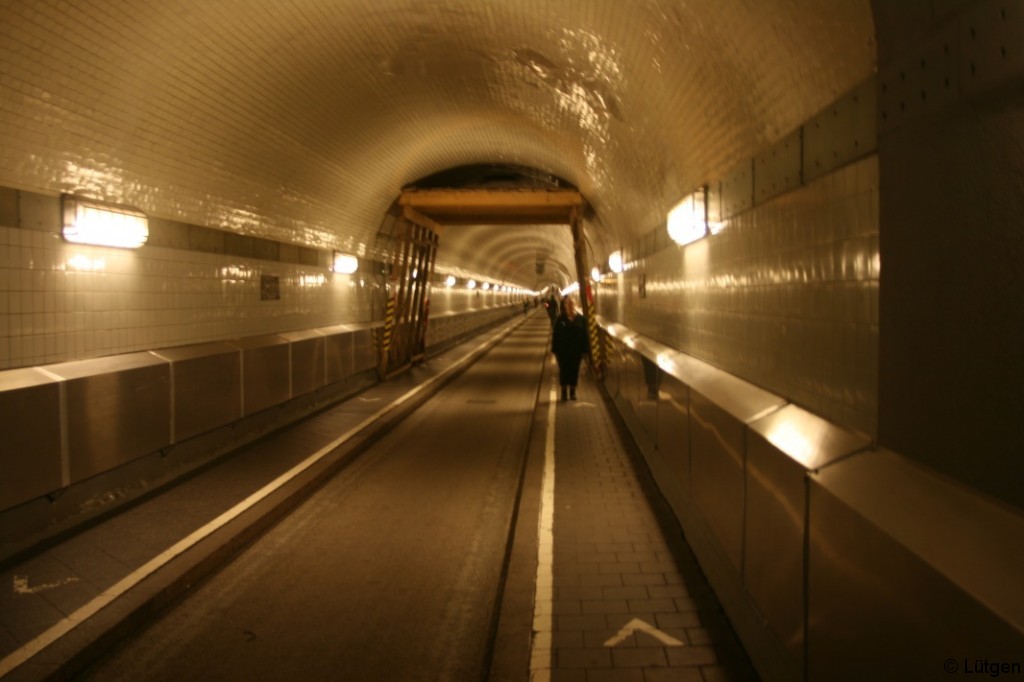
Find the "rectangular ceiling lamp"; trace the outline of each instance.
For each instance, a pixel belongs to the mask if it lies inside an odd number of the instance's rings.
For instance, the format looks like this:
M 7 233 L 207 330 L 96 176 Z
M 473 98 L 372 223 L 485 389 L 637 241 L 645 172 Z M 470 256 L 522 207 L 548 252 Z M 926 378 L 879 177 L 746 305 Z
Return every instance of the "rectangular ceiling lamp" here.
M 147 242 L 149 234 L 147 215 L 135 209 L 108 203 L 65 195 L 62 199 L 63 205 L 63 223 L 62 234 L 65 240 L 72 243 L 125 248 L 139 248 Z
M 346 274 L 353 274 L 358 270 L 359 262 L 357 256 L 337 251 L 333 251 L 333 261 L 332 270 L 337 273 Z
M 684 245 L 699 240 L 707 234 L 707 221 L 705 191 L 701 186 L 678 204 L 667 215 L 667 226 L 669 235 L 677 244 Z

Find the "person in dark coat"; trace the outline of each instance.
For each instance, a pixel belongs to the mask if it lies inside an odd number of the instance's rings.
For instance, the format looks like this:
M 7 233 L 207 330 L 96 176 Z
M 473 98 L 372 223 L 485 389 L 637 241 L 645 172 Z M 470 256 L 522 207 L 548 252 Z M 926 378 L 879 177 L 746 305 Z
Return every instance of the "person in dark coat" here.
M 557 300 L 553 294 L 549 298 L 544 300 L 544 304 L 545 310 L 549 317 L 552 327 L 553 327 L 557 318 L 559 313 Z
M 561 392 L 561 400 L 577 400 L 576 391 L 581 360 L 589 349 L 589 335 L 585 316 L 577 313 L 573 299 L 566 297 L 562 303 L 562 309 L 554 324 L 552 342 L 552 352 L 556 357 L 559 369 Z

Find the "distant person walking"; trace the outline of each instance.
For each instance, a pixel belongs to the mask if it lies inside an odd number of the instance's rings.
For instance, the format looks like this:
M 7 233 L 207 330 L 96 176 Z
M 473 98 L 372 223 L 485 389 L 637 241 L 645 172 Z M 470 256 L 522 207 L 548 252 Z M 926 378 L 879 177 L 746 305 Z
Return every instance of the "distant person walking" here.
M 562 311 L 555 320 L 552 341 L 552 351 L 557 360 L 561 390 L 561 400 L 577 400 L 576 391 L 581 359 L 589 351 L 589 336 L 585 317 L 577 313 L 573 299 L 566 296 L 562 303 Z
M 558 303 L 553 293 L 550 297 L 544 300 L 544 306 L 553 327 L 558 316 Z

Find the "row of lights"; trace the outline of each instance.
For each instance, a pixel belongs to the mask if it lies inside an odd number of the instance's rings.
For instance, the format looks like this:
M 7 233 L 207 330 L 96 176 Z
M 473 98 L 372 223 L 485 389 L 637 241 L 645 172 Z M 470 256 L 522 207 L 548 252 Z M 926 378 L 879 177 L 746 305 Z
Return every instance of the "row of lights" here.
M 64 239 L 71 243 L 122 248 L 138 248 L 146 244 L 149 236 L 148 219 L 144 213 L 136 209 L 110 203 L 64 195 L 62 199 L 63 218 L 62 233 Z M 334 251 L 332 267 L 334 272 L 345 274 L 355 273 L 360 265 L 358 257 L 346 253 Z
M 518 288 L 505 285 L 492 284 L 488 282 L 479 283 L 473 279 L 468 279 L 465 285 L 467 289 L 474 290 L 478 288 L 483 291 L 491 291 L 507 293 L 524 293 L 525 290 Z M 448 275 L 445 280 L 445 286 L 449 288 L 455 287 L 458 283 L 458 279 L 453 275 Z
M 144 212 L 128 207 L 65 195 L 62 199 L 63 222 L 62 233 L 64 239 L 72 243 L 122 248 L 138 248 L 146 244 L 149 236 L 148 219 Z M 357 256 L 335 250 L 333 256 L 332 271 L 342 274 L 353 274 L 359 269 L 359 260 Z M 525 293 L 524 289 L 484 282 L 479 284 L 472 278 L 465 283 L 468 289 L 477 289 L 516 293 Z M 445 281 L 446 286 L 454 287 L 458 280 L 450 274 Z M 413 279 L 418 274 L 414 270 Z

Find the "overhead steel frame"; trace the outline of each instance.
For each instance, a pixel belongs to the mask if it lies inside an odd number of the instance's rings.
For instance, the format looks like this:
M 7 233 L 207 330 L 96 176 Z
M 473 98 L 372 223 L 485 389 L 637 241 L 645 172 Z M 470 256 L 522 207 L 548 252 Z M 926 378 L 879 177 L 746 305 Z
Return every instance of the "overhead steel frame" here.
M 543 189 L 478 189 L 411 189 L 403 191 L 397 203 L 402 208 L 401 221 L 413 231 L 399 238 L 403 246 L 397 277 L 393 330 L 390 335 L 392 347 L 382 365 L 391 368 L 385 376 L 404 370 L 421 355 L 429 305 L 429 280 L 409 281 L 410 263 L 418 257 L 428 263 L 431 277 L 438 238 L 443 225 L 569 225 L 572 236 L 582 312 L 590 325 L 591 347 L 591 365 L 598 374 L 603 370 L 603 355 L 593 312 L 595 291 L 589 286 L 585 242 L 581 222 L 584 199 L 578 191 Z

